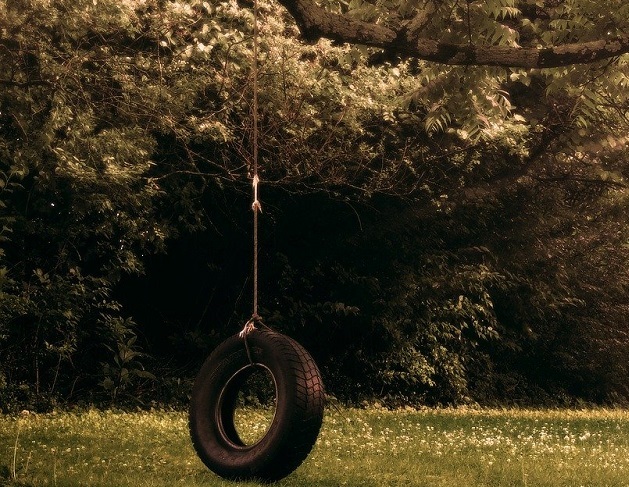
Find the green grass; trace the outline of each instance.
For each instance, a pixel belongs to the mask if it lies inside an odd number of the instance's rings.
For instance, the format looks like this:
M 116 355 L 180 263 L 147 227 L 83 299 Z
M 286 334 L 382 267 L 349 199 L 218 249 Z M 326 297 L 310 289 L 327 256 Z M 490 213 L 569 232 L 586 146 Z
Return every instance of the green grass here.
M 456 410 L 390 411 L 372 408 L 367 410 L 347 409 L 327 411 L 323 429 L 313 452 L 300 469 L 276 485 L 297 487 L 448 486 L 464 487 L 473 486 L 629 486 L 629 411 L 603 410 L 588 411 Z M 62 413 L 14 417 L 0 416 L 0 486 L 88 486 L 93 487 L 154 486 L 248 486 L 257 484 L 225 482 L 205 469 L 193 451 L 188 436 L 186 414 L 177 412 L 140 412 L 136 413 L 102 412 L 93 410 L 79 413 Z M 259 413 L 252 410 L 251 418 L 260 418 Z

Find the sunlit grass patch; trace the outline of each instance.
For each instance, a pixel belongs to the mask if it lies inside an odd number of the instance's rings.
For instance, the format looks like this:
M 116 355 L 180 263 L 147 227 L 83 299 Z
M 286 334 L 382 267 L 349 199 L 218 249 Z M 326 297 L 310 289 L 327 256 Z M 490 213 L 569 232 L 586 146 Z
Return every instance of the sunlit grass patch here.
M 245 445 L 252 445 L 256 443 L 264 437 L 270 427 L 275 415 L 275 409 L 270 407 L 250 408 L 244 408 L 240 407 L 235 409 L 234 414 L 234 425 L 239 436 Z
M 172 471 L 177 470 L 177 475 L 193 475 L 198 469 L 188 450 L 187 424 L 184 414 L 159 412 L 127 413 L 105 412 L 92 410 L 78 414 L 64 413 L 45 415 L 32 415 L 16 418 L 3 418 L 2 423 L 2 445 L 8 445 L 19 429 L 19 442 L 17 451 L 12 443 L 9 453 L 13 456 L 17 452 L 16 472 L 13 471 L 12 461 L 6 462 L 6 451 L 0 451 L 0 464 L 11 464 L 10 474 L 35 485 L 149 485 L 149 482 L 137 484 L 138 480 L 157 474 L 172 478 Z
M 471 409 L 425 410 L 390 410 L 372 408 L 328 410 L 316 447 L 301 468 L 277 485 L 284 486 L 441 486 L 457 484 L 462 486 L 629 486 L 629 412 L 620 410 L 566 411 L 479 410 Z M 90 410 L 78 413 L 63 413 L 0 418 L 0 485 L 114 486 L 250 486 L 256 483 L 227 483 L 209 472 L 196 457 L 189 440 L 186 414 L 181 412 L 142 412 L 132 413 Z M 268 421 L 268 411 L 253 408 L 239 412 L 243 430 L 254 433 Z
M 620 411 L 530 411 L 460 410 L 432 411 L 346 411 L 346 424 L 339 425 L 340 418 L 332 417 L 321 437 L 320 446 L 328 448 L 326 455 L 335 453 L 340 462 L 364 466 L 356 472 L 360 475 L 369 476 L 369 465 L 375 465 L 372 474 L 389 477 L 391 482 L 375 485 L 444 485 L 454 482 L 464 485 L 629 485 L 629 413 Z M 332 429 L 343 434 L 329 436 Z

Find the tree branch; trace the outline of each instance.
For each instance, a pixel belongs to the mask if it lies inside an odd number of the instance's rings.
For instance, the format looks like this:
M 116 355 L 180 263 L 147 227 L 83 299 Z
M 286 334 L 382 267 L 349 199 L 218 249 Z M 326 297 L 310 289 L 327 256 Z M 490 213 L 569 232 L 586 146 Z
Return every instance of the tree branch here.
M 628 187 L 625 183 L 617 181 L 598 179 L 574 176 L 567 173 L 566 175 L 549 177 L 535 177 L 534 179 L 540 182 L 576 182 L 590 185 L 606 187 L 613 187 L 622 189 L 626 189 Z
M 423 37 L 420 34 L 434 10 L 433 2 L 428 2 L 426 13 L 419 12 L 415 18 L 396 30 L 389 27 L 352 18 L 346 15 L 332 13 L 319 6 L 312 0 L 278 0 L 293 17 L 305 39 L 315 41 L 322 37 L 341 42 L 365 45 L 384 49 L 393 53 L 439 63 L 453 65 L 479 65 L 526 68 L 524 69 L 557 67 L 575 64 L 587 64 L 629 53 L 629 36 L 622 36 L 617 38 L 547 47 L 475 46 L 476 45 L 446 43 Z
M 411 38 L 419 38 L 422 30 L 429 24 L 431 17 L 435 12 L 437 7 L 434 1 L 429 0 L 424 6 L 424 8 L 420 10 L 412 20 L 405 25 L 406 37 Z

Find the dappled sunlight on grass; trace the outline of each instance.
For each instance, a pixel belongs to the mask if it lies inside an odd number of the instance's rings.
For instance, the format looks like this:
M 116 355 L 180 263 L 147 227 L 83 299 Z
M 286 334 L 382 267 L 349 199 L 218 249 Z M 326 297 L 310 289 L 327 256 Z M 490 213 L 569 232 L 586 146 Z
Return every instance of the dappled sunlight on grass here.
M 379 485 L 439 485 L 454 481 L 467 485 L 582 485 L 625 485 L 629 485 L 629 439 L 629 413 L 622 411 L 599 410 L 595 411 L 526 411 L 454 409 L 417 411 L 349 410 L 343 412 L 344 418 L 337 415 L 328 418 L 320 439 L 319 448 L 326 451 L 321 462 L 322 466 L 333 457 L 344 468 L 354 468 L 355 474 L 367 477 L 374 475 L 391 477 L 391 481 Z
M 629 486 L 629 412 L 616 410 L 575 411 L 541 411 L 460 409 L 391 411 L 378 408 L 329 410 L 313 453 L 296 472 L 277 484 L 284 486 L 436 486 L 458 484 L 462 486 L 543 486 Z M 194 453 L 188 435 L 186 414 L 181 412 L 145 412 L 129 413 L 92 410 L 78 413 L 62 413 L 0 418 L 0 485 L 10 484 L 13 477 L 24 485 L 155 486 L 183 485 L 188 486 L 257 485 L 253 483 L 225 482 L 206 470 Z M 242 414 L 243 428 L 254 430 L 268 416 L 267 412 L 252 409 Z

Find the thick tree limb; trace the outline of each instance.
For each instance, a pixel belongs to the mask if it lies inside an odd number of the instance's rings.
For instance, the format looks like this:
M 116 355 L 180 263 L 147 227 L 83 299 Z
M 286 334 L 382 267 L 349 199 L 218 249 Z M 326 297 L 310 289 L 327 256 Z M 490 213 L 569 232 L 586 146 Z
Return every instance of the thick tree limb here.
M 380 48 L 402 55 L 439 63 L 454 65 L 478 65 L 529 68 L 546 68 L 591 63 L 629 53 L 629 35 L 610 39 L 539 48 L 529 47 L 483 46 L 444 43 L 427 38 L 421 37 L 421 30 L 426 21 L 420 13 L 414 20 L 397 30 L 385 26 L 358 20 L 344 15 L 332 13 L 319 6 L 312 0 L 279 0 L 296 21 L 302 34 L 307 40 L 314 41 L 322 37 L 341 42 L 366 45 Z

